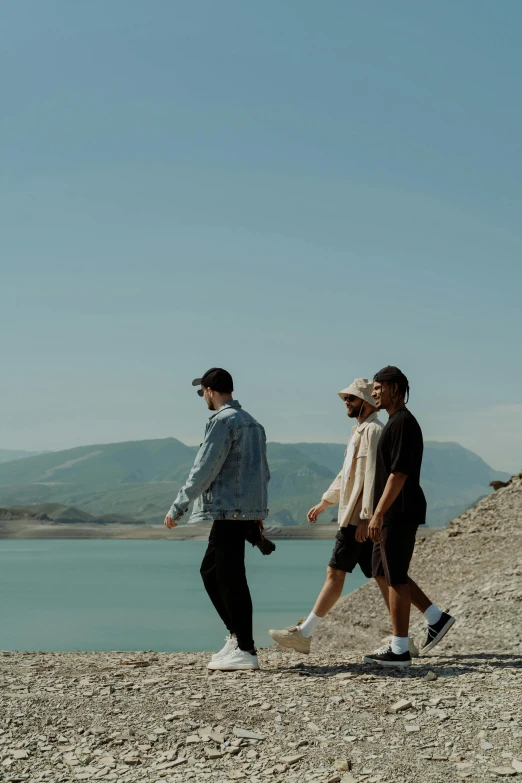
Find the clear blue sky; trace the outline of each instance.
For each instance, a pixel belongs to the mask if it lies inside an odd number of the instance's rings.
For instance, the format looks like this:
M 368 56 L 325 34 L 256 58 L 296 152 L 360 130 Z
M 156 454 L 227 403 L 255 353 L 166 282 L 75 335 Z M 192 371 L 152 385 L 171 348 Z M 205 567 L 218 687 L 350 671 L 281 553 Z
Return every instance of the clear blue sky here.
M 522 468 L 521 257 L 522 113 L 520 99 L 522 4 L 519 0 L 440 0 L 436 3 L 339 0 L 265 0 L 260 4 L 235 0 L 88 0 L 5 0 L 0 33 L 2 100 L 0 187 L 2 383 L 1 448 L 54 449 L 95 442 L 173 436 L 189 443 L 199 442 L 207 413 L 189 383 L 211 365 L 225 366 L 235 375 L 238 398 L 266 427 L 270 440 L 345 441 L 349 427 L 336 392 L 355 377 L 370 376 L 388 362 L 399 365 L 411 379 L 411 404 L 428 438 L 459 441 L 501 469 Z

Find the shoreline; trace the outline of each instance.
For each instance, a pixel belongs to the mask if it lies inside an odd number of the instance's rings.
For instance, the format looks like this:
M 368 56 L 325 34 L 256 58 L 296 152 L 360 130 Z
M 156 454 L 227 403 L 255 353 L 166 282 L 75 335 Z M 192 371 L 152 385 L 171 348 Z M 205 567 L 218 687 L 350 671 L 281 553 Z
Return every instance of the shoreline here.
M 154 525 L 112 524 L 76 524 L 40 522 L 32 519 L 0 520 L 0 540 L 49 539 L 67 539 L 72 540 L 93 539 L 148 540 L 187 540 L 208 541 L 210 525 L 181 525 L 169 530 L 162 524 Z M 276 540 L 318 540 L 333 539 L 337 531 L 337 524 L 324 524 L 316 527 L 309 525 L 305 526 L 273 527 L 268 525 L 265 530 L 266 537 Z
M 204 525 L 181 525 L 168 531 L 163 525 L 101 524 L 78 524 L 35 522 L 34 519 L 0 520 L 0 540 L 162 540 L 185 541 L 208 541 L 210 526 Z M 337 523 L 327 524 L 280 527 L 266 526 L 265 531 L 266 537 L 275 541 L 292 540 L 333 540 L 338 530 Z M 430 527 L 424 526 L 419 528 L 418 536 L 422 537 L 447 529 L 440 527 Z

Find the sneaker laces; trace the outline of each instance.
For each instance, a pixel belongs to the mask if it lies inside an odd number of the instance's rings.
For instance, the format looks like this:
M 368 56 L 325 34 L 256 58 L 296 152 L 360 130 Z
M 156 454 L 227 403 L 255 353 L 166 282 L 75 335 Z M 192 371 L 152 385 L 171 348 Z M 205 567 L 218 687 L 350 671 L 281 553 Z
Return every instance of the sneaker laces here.
M 383 655 L 391 650 L 391 644 L 386 644 L 377 650 L 375 654 L 379 655 Z
M 225 655 L 223 660 L 226 660 L 232 657 L 238 653 L 245 654 L 252 656 L 254 656 L 258 653 L 255 650 L 254 653 L 252 653 L 240 649 L 237 644 Z
M 222 659 L 222 660 L 226 660 L 233 656 L 237 651 L 239 648 L 235 646 L 229 649 L 224 655 Z

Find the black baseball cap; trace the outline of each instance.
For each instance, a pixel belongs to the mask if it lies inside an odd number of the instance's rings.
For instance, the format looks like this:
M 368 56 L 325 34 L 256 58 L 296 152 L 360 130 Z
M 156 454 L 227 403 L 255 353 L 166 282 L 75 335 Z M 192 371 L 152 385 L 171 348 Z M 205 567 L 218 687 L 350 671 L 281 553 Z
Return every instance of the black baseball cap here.
M 210 368 L 201 378 L 197 378 L 192 381 L 192 386 L 203 386 L 222 393 L 231 393 L 233 390 L 233 380 L 231 375 L 225 370 L 221 368 Z M 199 396 L 203 396 L 203 392 L 201 388 L 198 391 Z

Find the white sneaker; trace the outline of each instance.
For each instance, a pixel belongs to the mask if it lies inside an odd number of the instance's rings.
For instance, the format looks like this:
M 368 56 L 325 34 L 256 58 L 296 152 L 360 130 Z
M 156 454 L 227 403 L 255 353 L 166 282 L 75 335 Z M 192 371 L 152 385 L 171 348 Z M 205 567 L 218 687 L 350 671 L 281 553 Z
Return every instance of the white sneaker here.
M 211 656 L 212 661 L 218 660 L 227 656 L 230 651 L 234 650 L 237 646 L 237 638 L 230 635 L 225 638 L 225 645 L 221 650 Z
M 211 660 L 207 667 L 212 670 L 230 671 L 241 670 L 255 670 L 259 669 L 259 665 L 257 655 L 247 652 L 235 647 L 235 649 L 231 650 L 226 657 L 215 660 Z

